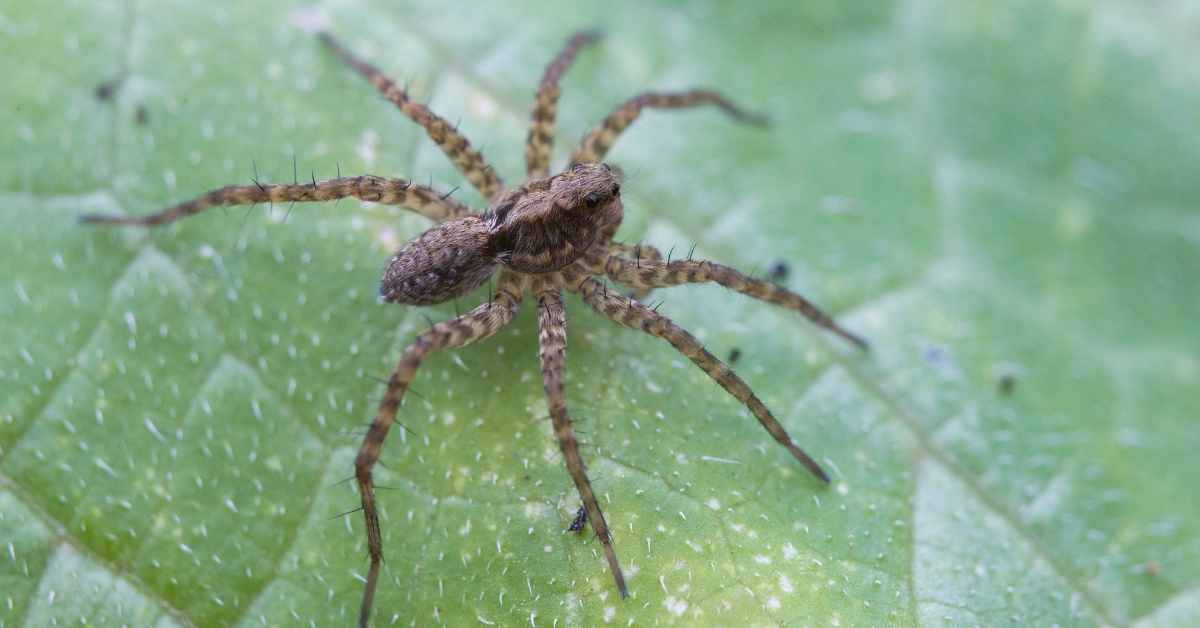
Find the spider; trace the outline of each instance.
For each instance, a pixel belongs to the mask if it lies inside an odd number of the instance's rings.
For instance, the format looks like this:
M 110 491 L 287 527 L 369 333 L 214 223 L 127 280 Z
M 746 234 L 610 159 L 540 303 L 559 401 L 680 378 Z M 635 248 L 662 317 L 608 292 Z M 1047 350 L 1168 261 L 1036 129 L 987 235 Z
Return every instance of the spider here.
M 766 431 L 822 483 L 830 480 L 822 468 L 798 446 L 745 382 L 687 331 L 639 301 L 650 289 L 710 281 L 757 299 L 791 309 L 864 350 L 867 341 L 846 330 L 803 296 L 709 260 L 668 260 L 653 246 L 624 244 L 613 239 L 623 217 L 619 171 L 601 161 L 618 137 L 647 108 L 680 109 L 712 104 L 737 120 L 763 126 L 765 120 L 740 108 L 719 93 L 707 89 L 643 93 L 619 105 L 581 140 L 564 171 L 549 175 L 560 80 L 582 48 L 600 38 L 594 31 L 575 33 L 544 71 L 533 106 L 525 150 L 527 177 L 521 185 L 508 189 L 477 149 L 453 127 L 328 33 L 318 34 L 323 44 L 421 127 L 490 204 L 481 214 L 431 188 L 402 179 L 364 175 L 304 183 L 225 186 L 159 212 L 141 216 L 85 215 L 80 220 L 90 224 L 160 226 L 216 206 L 337 200 L 345 197 L 405 207 L 437 223 L 396 251 L 383 273 L 380 292 L 383 301 L 413 305 L 438 304 L 467 294 L 498 275 L 490 300 L 459 316 L 433 325 L 409 344 L 392 373 L 354 464 L 367 535 L 369 561 L 358 625 L 368 625 L 383 555 L 372 471 L 403 398 L 424 359 L 434 352 L 460 347 L 492 336 L 513 321 L 527 292 L 536 298 L 540 368 L 554 435 L 583 505 L 573 529 L 590 521 L 622 598 L 629 595 L 605 519 L 591 485 L 567 408 L 563 383 L 567 335 L 562 290 L 576 293 L 593 309 L 614 322 L 665 340 L 750 410 Z M 610 291 L 600 276 L 633 289 L 633 297 Z

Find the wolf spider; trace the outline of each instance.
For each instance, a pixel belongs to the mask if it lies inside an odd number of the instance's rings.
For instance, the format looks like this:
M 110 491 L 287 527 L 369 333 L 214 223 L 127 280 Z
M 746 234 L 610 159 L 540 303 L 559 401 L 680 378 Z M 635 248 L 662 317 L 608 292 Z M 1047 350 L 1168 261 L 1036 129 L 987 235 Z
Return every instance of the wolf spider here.
M 677 109 L 713 104 L 737 120 L 763 125 L 765 120 L 741 109 L 717 92 L 701 89 L 673 92 L 646 92 L 623 103 L 585 136 L 564 171 L 548 177 L 560 80 L 582 47 L 597 40 L 597 33 L 574 34 L 545 70 L 534 102 L 525 151 L 527 177 L 519 187 L 506 188 L 493 168 L 456 128 L 409 96 L 375 67 L 360 59 L 326 32 L 319 39 L 424 130 L 490 204 L 481 214 L 435 190 L 403 179 L 366 175 L 300 183 L 227 186 L 158 212 L 143 216 L 85 215 L 83 223 L 158 227 L 214 206 L 335 200 L 347 197 L 405 207 L 438 223 L 399 249 L 383 273 L 380 291 L 383 301 L 414 305 L 438 304 L 467 294 L 498 274 L 495 291 L 487 302 L 465 314 L 433 325 L 408 346 L 387 382 L 385 393 L 357 455 L 355 469 L 367 534 L 370 560 L 358 625 L 367 626 L 383 555 L 372 471 L 403 398 L 423 360 L 433 352 L 460 347 L 496 334 L 513 320 L 527 291 L 537 298 L 540 368 L 554 434 L 622 598 L 629 595 L 605 519 L 591 486 L 567 410 L 563 385 L 567 322 L 561 290 L 577 293 L 589 306 L 612 321 L 665 340 L 750 410 L 766 431 L 823 483 L 829 476 L 793 440 L 746 383 L 688 332 L 636 299 L 608 290 L 597 275 L 624 285 L 643 297 L 651 289 L 690 283 L 713 282 L 746 295 L 798 311 L 809 320 L 866 350 L 867 342 L 843 328 L 804 297 L 769 282 L 749 277 L 730 267 L 703 260 L 666 260 L 654 246 L 623 244 L 612 239 L 623 218 L 619 172 L 601 161 L 615 140 L 646 108 Z

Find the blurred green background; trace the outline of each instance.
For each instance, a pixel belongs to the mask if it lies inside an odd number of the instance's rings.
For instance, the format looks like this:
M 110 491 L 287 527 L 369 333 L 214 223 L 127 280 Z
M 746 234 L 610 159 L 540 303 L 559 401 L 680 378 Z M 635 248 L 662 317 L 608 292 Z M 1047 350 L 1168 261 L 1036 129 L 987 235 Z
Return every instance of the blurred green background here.
M 557 161 L 612 106 L 641 90 L 713 85 L 776 121 L 768 131 L 738 126 L 713 110 L 645 114 L 609 156 L 627 172 L 624 238 L 713 258 L 760 274 L 781 260 L 792 269 L 785 281 L 873 340 L 874 352 L 860 356 L 790 314 L 707 285 L 657 292 L 664 312 L 695 332 L 718 356 L 741 351 L 736 368 L 835 480 L 818 487 L 735 401 L 662 342 L 615 327 L 569 298 L 568 397 L 633 595 L 619 600 L 592 535 L 565 534 L 578 503 L 545 420 L 531 306 L 498 338 L 426 362 L 402 415 L 413 434 L 392 431 L 382 470 L 386 567 L 376 606 L 376 625 L 1061 625 L 1200 625 L 1200 517 L 1197 404 L 1200 381 L 1200 176 L 1200 8 L 1185 0 L 675 2 L 574 5 L 507 0 L 469 8 L 428 1 L 23 3 L 0 3 L 0 56 L 7 60 L 0 104 L 0 242 L 5 258 L 0 309 L 0 625 L 347 625 L 356 617 L 366 553 L 357 504 L 350 477 L 354 452 L 392 362 L 418 330 L 484 297 L 424 310 L 376 303 L 378 273 L 392 250 L 427 224 L 401 209 L 356 204 L 217 210 L 153 233 L 78 227 L 75 216 L 94 211 L 145 213 L 227 183 L 293 179 L 355 173 L 412 177 L 448 190 L 464 182 L 421 131 L 318 45 L 310 30 L 324 24 L 462 129 L 511 183 L 520 180 L 527 111 L 543 67 L 574 28 L 602 26 L 609 37 L 582 55 L 563 83 Z

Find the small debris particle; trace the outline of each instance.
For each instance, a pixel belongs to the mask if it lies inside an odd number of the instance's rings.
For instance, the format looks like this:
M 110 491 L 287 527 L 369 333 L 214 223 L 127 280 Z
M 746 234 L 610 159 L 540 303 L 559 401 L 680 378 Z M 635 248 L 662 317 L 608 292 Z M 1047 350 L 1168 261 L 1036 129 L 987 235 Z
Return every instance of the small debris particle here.
M 112 99 L 123 83 L 124 79 L 124 75 L 118 75 L 96 86 L 94 93 L 96 99 L 100 101 L 108 101 Z
M 731 364 L 736 363 L 741 356 L 741 351 L 738 347 L 733 347 L 729 352 L 727 361 Z
M 768 278 L 773 282 L 779 283 L 787 279 L 790 272 L 790 267 L 784 260 L 777 260 L 772 263 L 768 270 Z
M 139 104 L 135 109 L 134 118 L 135 123 L 140 126 L 146 125 L 148 121 L 148 111 L 144 105 Z
M 1017 378 L 1015 374 L 1011 373 L 1004 373 L 999 377 L 997 385 L 998 391 L 1002 394 L 1007 396 L 1013 393 L 1017 383 Z
M 584 528 L 587 522 L 587 510 L 582 506 L 580 506 L 577 511 L 575 517 L 568 528 L 568 532 L 581 532 Z

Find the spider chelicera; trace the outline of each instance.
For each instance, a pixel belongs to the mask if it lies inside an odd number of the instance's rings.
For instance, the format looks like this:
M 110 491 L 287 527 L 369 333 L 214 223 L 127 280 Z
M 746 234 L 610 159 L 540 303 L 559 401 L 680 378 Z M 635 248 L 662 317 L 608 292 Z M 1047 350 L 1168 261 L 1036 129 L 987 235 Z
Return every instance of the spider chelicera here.
M 609 320 L 666 340 L 751 411 L 764 428 L 816 477 L 827 484 L 829 476 L 792 439 L 747 384 L 682 327 L 636 300 L 652 289 L 689 283 L 713 282 L 749 296 L 798 311 L 809 320 L 865 350 L 868 345 L 799 294 L 717 263 L 700 260 L 666 260 L 653 246 L 621 244 L 613 239 L 623 217 L 619 172 L 601 161 L 615 140 L 647 108 L 677 109 L 712 104 L 744 123 L 763 124 L 763 119 L 744 111 L 715 91 L 701 89 L 666 93 L 646 92 L 623 103 L 585 136 L 564 171 L 548 177 L 560 80 L 582 47 L 599 38 L 593 31 L 574 34 L 544 72 L 532 112 L 525 152 L 527 175 L 522 185 L 507 189 L 491 166 L 463 135 L 326 32 L 319 39 L 424 130 L 490 204 L 479 214 L 445 194 L 407 180 L 366 175 L 300 183 L 227 186 L 159 212 L 143 216 L 87 215 L 81 221 L 94 224 L 160 226 L 215 206 L 336 200 L 347 197 L 408 208 L 438 223 L 398 250 L 382 276 L 381 295 L 384 301 L 416 305 L 438 304 L 467 294 L 498 274 L 495 291 L 487 302 L 458 317 L 432 325 L 408 346 L 387 382 L 383 398 L 357 455 L 355 469 L 366 526 L 370 561 L 358 623 L 367 626 L 383 555 L 372 471 L 403 398 L 423 360 L 432 352 L 459 347 L 493 336 L 513 320 L 527 291 L 537 299 L 540 367 L 551 421 L 567 468 L 581 498 L 586 518 L 598 537 L 620 594 L 628 594 L 604 515 L 593 491 L 567 409 L 563 385 L 567 322 L 561 292 L 568 289 Z M 633 289 L 633 298 L 608 290 L 598 275 Z

